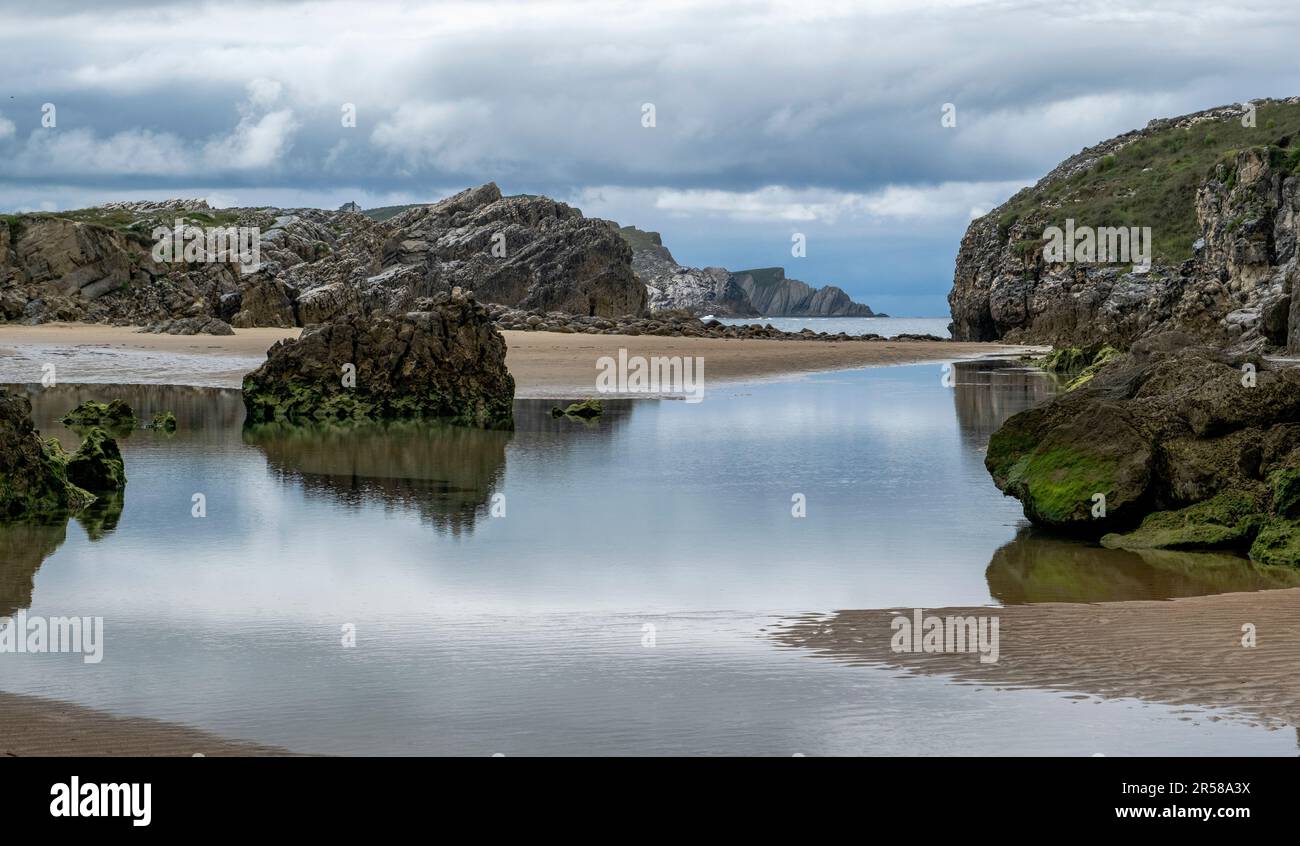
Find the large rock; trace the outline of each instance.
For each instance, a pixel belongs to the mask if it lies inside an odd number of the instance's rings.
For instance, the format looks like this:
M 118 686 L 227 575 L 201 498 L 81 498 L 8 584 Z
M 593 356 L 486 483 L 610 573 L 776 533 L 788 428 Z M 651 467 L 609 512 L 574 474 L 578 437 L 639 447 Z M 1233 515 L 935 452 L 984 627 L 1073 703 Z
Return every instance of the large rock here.
M 645 309 L 646 291 L 631 269 L 631 251 L 612 222 L 584 217 L 579 210 L 542 196 L 503 197 L 494 183 L 464 191 L 433 205 L 412 208 L 388 220 L 391 229 L 384 252 L 384 265 L 410 265 L 422 270 L 420 297 L 462 286 L 486 301 L 526 308 L 586 315 L 613 316 L 638 313 Z
M 67 454 L 55 442 L 42 439 L 32 423 L 31 405 L 27 398 L 7 391 L 0 391 L 0 518 L 38 518 L 81 509 L 95 498 L 69 481 L 66 469 Z
M 483 308 L 470 297 L 455 292 L 434 298 L 426 310 L 395 316 L 345 316 L 307 328 L 298 339 L 280 341 L 269 350 L 267 362 L 245 378 L 242 388 L 248 423 L 365 419 L 432 418 L 487 428 L 510 426 L 515 383 L 505 367 L 506 344 Z
M 1103 544 L 1124 548 L 1250 548 L 1252 557 L 1270 563 L 1300 563 L 1300 401 L 1300 369 L 1266 370 L 1262 362 L 1234 358 L 1212 348 L 1191 346 L 1188 336 L 1171 333 L 1141 342 L 1130 354 L 1114 360 L 1089 381 L 1047 403 L 1011 417 L 990 439 L 985 463 L 999 489 L 1021 500 L 1027 518 L 1038 524 L 1104 538 Z
M 1300 329 L 1291 292 L 1297 273 L 1297 236 L 1300 232 L 1300 189 L 1295 138 L 1300 129 L 1300 97 L 1279 101 L 1257 101 L 1256 126 L 1243 126 L 1241 106 L 1222 107 L 1178 118 L 1160 120 L 1083 150 L 991 212 L 971 222 L 961 242 L 949 301 L 955 339 L 1063 344 L 1109 343 L 1124 349 L 1138 339 L 1173 330 L 1186 332 L 1205 342 L 1248 350 L 1287 346 L 1300 352 Z M 1044 253 L 1047 226 L 1064 227 L 1069 219 L 1079 228 L 1150 227 L 1153 245 L 1149 271 L 1129 262 L 1095 263 L 1049 260 Z
M 87 491 L 98 493 L 122 490 L 127 485 L 123 459 L 116 441 L 103 428 L 94 427 L 85 433 L 77 451 L 66 459 L 65 467 L 69 482 Z

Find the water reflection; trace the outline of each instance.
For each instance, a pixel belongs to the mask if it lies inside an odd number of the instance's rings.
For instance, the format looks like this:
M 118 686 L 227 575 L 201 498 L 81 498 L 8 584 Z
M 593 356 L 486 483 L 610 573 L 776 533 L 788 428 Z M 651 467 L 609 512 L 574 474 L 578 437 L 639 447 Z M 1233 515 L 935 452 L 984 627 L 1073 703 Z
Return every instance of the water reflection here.
M 1291 567 L 1263 567 L 1239 556 L 1225 553 L 1170 550 L 1115 550 L 1055 536 L 1034 528 L 1021 528 L 1015 539 L 996 551 L 986 572 L 991 596 L 1004 605 L 1055 602 L 1093 602 L 1175 598 L 1300 586 L 1300 569 Z
M 17 521 L 0 522 L 0 618 L 12 616 L 17 610 L 32 607 L 35 576 L 41 566 L 65 541 L 69 518 L 60 519 L 21 522 Z M 85 530 L 91 542 L 101 540 L 113 532 L 117 525 L 124 506 L 124 496 L 120 492 L 103 496 L 75 517 Z
M 988 359 L 984 360 L 956 362 L 954 366 L 953 401 L 964 443 L 980 450 L 985 448 L 991 435 L 1012 415 L 1049 399 L 1059 391 L 1059 380 L 1046 372 L 1011 359 Z
M 472 529 L 476 520 L 488 510 L 492 494 L 504 473 L 507 446 L 513 435 L 510 431 L 472 429 L 418 421 L 340 426 L 336 424 L 294 425 L 282 423 L 260 424 L 243 429 L 243 441 L 262 450 L 273 473 L 302 485 L 309 494 L 326 495 L 354 511 L 372 500 L 386 507 L 413 511 L 438 529 L 457 535 Z

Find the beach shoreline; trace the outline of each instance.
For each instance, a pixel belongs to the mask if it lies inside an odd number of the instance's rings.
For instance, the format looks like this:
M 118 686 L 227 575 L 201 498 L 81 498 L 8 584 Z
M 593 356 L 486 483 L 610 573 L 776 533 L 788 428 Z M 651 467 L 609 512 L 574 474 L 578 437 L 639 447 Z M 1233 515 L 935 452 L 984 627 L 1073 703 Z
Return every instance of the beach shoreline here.
M 282 756 L 295 754 L 280 748 L 226 738 L 207 731 L 183 725 L 141 717 L 115 715 L 66 702 L 0 691 L 0 757 L 97 757 L 108 756 L 173 757 Z
M 515 379 L 517 398 L 574 399 L 596 396 L 597 359 L 626 349 L 631 356 L 692 356 L 704 359 L 705 386 L 803 377 L 810 374 L 868 367 L 946 361 L 1015 354 L 1032 348 L 980 342 L 928 341 L 840 341 L 737 339 L 579 334 L 506 330 L 503 334 L 508 346 L 506 365 Z M 243 376 L 263 361 L 267 349 L 281 339 L 296 338 L 302 329 L 239 329 L 234 336 L 143 334 L 133 328 L 95 324 L 47 324 L 32 326 L 0 325 L 0 360 L 22 356 L 26 365 L 21 378 L 5 379 L 14 382 L 40 382 L 40 359 L 57 361 L 59 383 L 103 382 L 239 387 Z M 118 354 L 118 359 L 97 368 L 91 379 L 79 371 L 78 354 Z M 110 368 L 112 378 L 99 378 L 100 371 Z

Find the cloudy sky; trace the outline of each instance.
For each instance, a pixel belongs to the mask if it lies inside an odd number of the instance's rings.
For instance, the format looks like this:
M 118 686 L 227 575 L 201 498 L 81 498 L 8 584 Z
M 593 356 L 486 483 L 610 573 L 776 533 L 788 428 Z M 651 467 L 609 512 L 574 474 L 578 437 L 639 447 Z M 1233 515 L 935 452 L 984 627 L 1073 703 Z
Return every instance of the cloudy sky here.
M 661 231 L 680 263 L 737 268 L 781 264 L 797 279 L 839 285 L 879 310 L 899 315 L 944 315 L 955 253 L 966 223 L 1084 146 L 1160 117 L 1258 97 L 1300 94 L 1300 4 L 1283 2 L 966 2 L 962 0 L 736 2 L 503 2 L 274 2 L 158 3 L 127 0 L 0 0 L 0 211 L 67 209 L 114 199 L 203 195 L 216 205 L 372 206 L 431 200 L 492 179 L 507 193 L 542 193 L 573 203 L 586 213 Z M 792 234 L 806 236 L 807 257 L 790 256 Z M 945 103 L 955 105 L 956 126 L 940 123 Z M 41 124 L 44 104 L 54 104 L 54 127 Z M 345 103 L 355 106 L 356 126 L 343 126 Z M 654 106 L 654 126 L 645 126 L 646 103 Z

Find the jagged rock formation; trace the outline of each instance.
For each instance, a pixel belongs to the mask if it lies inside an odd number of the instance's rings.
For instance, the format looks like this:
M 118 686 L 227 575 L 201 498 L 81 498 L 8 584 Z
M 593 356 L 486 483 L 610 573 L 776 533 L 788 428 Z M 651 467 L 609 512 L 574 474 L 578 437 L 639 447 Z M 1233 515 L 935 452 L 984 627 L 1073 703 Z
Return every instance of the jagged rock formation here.
M 541 196 L 504 197 L 491 182 L 430 205 L 411 207 L 381 222 L 346 207 L 339 211 L 260 208 L 210 210 L 204 201 L 134 202 L 64 213 L 0 216 L 0 318 L 31 323 L 61 320 L 145 325 L 180 319 L 218 319 L 236 327 L 308 325 L 348 314 L 408 311 L 417 299 L 462 286 L 503 305 L 603 316 L 638 314 L 645 309 L 645 289 L 631 269 L 631 252 L 611 222 L 583 217 L 579 210 Z M 256 234 L 257 264 L 247 261 L 247 253 L 205 245 L 186 261 L 158 261 L 153 254 L 156 228 L 172 228 L 177 220 L 206 231 L 238 226 Z
M 969 225 L 958 255 L 950 300 L 954 337 L 960 340 L 1000 340 L 1065 345 L 1104 342 L 1123 348 L 1143 337 L 1177 328 L 1208 342 L 1256 351 L 1284 346 L 1300 352 L 1300 315 L 1293 311 L 1300 225 L 1300 99 L 1255 101 L 1253 117 L 1241 106 L 1217 108 L 1178 118 L 1152 121 L 1145 129 L 1118 136 L 1072 156 L 1035 184 Z M 1048 226 L 1064 227 L 1068 221 L 1089 229 L 1151 227 L 1152 265 L 1145 273 L 1132 262 L 1104 264 L 1047 260 L 1043 251 Z
M 1138 341 L 1129 354 L 1113 361 L 1088 382 L 1041 405 L 1011 417 L 990 439 L 985 463 L 999 489 L 1021 500 L 1026 516 L 1036 524 L 1101 537 L 1104 545 L 1122 548 L 1248 548 L 1254 561 L 1300 565 L 1300 369 L 1267 370 L 1263 361 L 1197 345 L 1191 336 L 1174 332 Z
M 633 250 L 632 268 L 646 286 L 650 311 L 683 309 L 698 315 L 707 314 L 738 317 L 766 316 L 863 317 L 878 316 L 866 305 L 854 303 L 844 291 L 832 285 L 817 289 L 803 282 L 785 277 L 783 268 L 765 268 L 731 272 L 722 267 L 692 268 L 679 265 L 662 242 L 660 234 L 629 226 L 620 228 L 620 233 Z
M 700 269 L 681 266 L 677 263 L 657 232 L 646 232 L 630 226 L 620 228 L 620 234 L 633 250 L 632 267 L 637 276 L 646 285 L 648 308 L 652 312 L 682 309 L 698 314 L 744 317 L 760 316 L 749 302 L 745 294 L 732 280 L 731 275 L 725 268 L 713 267 Z
M 346 315 L 308 328 L 298 339 L 280 341 L 270 348 L 267 361 L 243 380 L 243 396 L 249 424 L 283 421 L 375 420 L 425 418 L 488 428 L 510 426 L 515 383 L 505 367 L 506 344 L 481 305 L 458 291 L 422 303 L 422 310 L 395 316 Z

